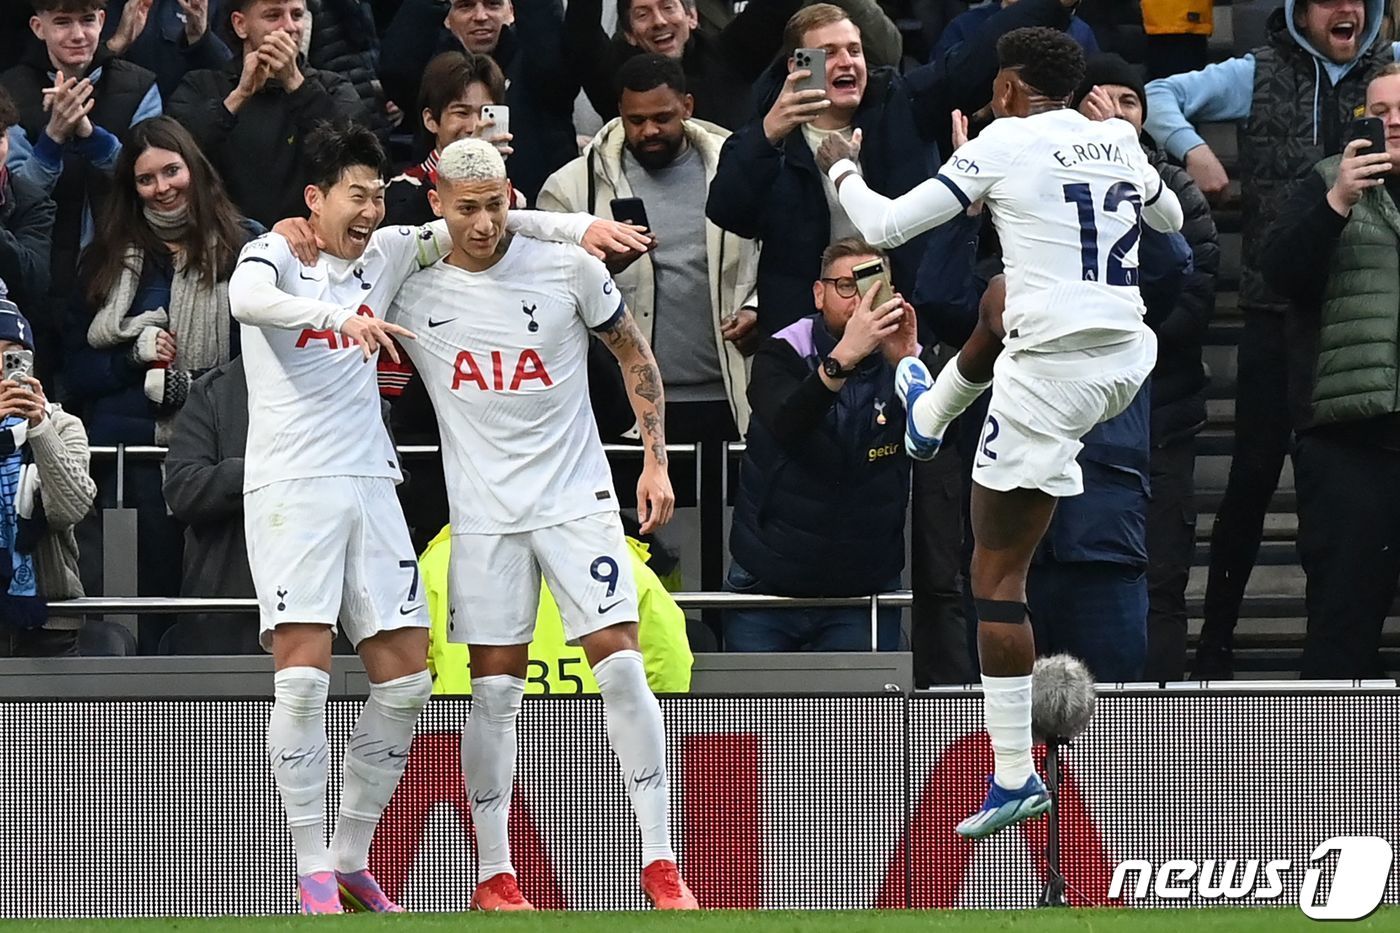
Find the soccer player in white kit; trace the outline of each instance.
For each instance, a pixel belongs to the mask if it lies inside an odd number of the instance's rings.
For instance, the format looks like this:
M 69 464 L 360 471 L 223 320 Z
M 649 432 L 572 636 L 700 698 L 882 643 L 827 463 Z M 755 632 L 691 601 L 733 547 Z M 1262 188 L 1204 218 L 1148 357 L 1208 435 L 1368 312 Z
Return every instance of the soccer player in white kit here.
M 396 355 L 391 333 L 411 342 L 411 333 L 379 319 L 408 274 L 439 258 L 450 244 L 445 229 L 403 227 L 375 231 L 383 217 L 384 152 L 372 132 L 351 124 L 323 125 L 305 139 L 311 232 L 322 246 L 314 265 L 301 266 L 284 236 L 273 232 L 246 245 L 229 284 L 230 309 L 239 323 L 249 391 L 249 433 L 245 463 L 245 522 L 250 565 L 260 606 L 262 639 L 275 658 L 274 705 L 268 728 L 268 755 L 294 840 L 303 913 L 340 913 L 343 905 L 378 912 L 398 912 L 367 870 L 372 833 L 407 764 L 416 720 L 432 689 L 426 666 L 429 620 L 414 551 L 394 489 L 401 480 L 398 458 L 383 422 L 373 356 L 380 350 Z M 328 756 L 324 711 L 330 683 L 331 643 L 338 621 L 361 656 L 371 683 L 368 700 L 348 742 L 338 822 L 329 848 L 324 825 Z M 530 229 L 580 231 L 579 218 L 529 212 L 543 220 Z
M 917 358 L 900 361 L 896 386 L 906 404 L 906 450 L 919 460 L 935 455 L 945 428 L 990 385 L 994 390 L 973 469 L 971 516 L 975 542 L 972 570 L 986 721 L 996 762 L 984 807 L 957 826 L 961 835 L 977 839 L 1049 810 L 1050 800 L 1032 762 L 1031 693 L 1034 641 L 1026 610 L 1025 582 L 1032 555 L 1050 522 L 1057 497 L 1081 494 L 1080 440 L 1094 425 L 1121 412 L 1131 402 L 1156 363 L 1156 338 L 1143 322 L 1144 309 L 1138 289 L 1137 248 L 1140 218 L 1159 231 L 1176 231 L 1183 221 L 1180 204 L 1147 161 L 1132 127 L 1123 120 L 1092 121 L 1067 106 L 1086 66 L 1076 42 L 1057 30 L 1025 27 L 1001 37 L 992 106 L 998 118 L 973 141 L 961 143 L 935 177 L 893 201 L 871 191 L 859 175 L 856 146 L 832 135 L 818 154 L 818 165 L 832 177 L 847 215 L 868 241 L 883 248 L 898 245 L 984 201 L 989 208 L 1004 254 L 1006 298 L 1002 318 L 986 314 L 960 352 L 934 381 Z M 965 125 L 955 112 L 957 142 L 965 137 Z
M 449 640 L 470 645 L 473 706 L 463 733 L 462 759 L 477 840 L 479 875 L 471 906 L 488 910 L 528 910 L 511 861 L 507 830 L 516 758 L 516 720 L 521 707 L 542 573 L 559 604 L 567 636 L 583 646 L 604 700 L 607 731 L 642 835 L 642 889 L 658 909 L 695 909 L 696 901 L 679 874 L 669 836 L 665 737 L 658 703 L 648 688 L 637 639 L 637 597 L 610 473 L 590 407 L 586 364 L 590 329 L 604 339 L 621 365 L 645 446 L 637 499 L 643 533 L 662 526 L 672 515 L 675 500 L 667 474 L 661 379 L 654 358 L 602 263 L 578 248 L 508 234 L 506 227 L 510 190 L 502 158 L 490 144 L 471 138 L 451 143 L 441 154 L 431 205 L 446 220 L 454 246 L 446 259 L 408 279 L 389 311 L 389 319 L 419 334 L 405 349 L 430 393 L 441 427 L 453 533 L 449 577 Z

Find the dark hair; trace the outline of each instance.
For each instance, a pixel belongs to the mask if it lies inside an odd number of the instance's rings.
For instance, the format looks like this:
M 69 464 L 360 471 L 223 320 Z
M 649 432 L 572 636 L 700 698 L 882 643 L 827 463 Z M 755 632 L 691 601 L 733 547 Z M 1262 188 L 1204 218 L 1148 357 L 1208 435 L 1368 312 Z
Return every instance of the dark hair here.
M 178 153 L 187 166 L 191 180 L 187 192 L 191 241 L 180 244 L 191 267 L 199 270 L 210 285 L 229 276 L 240 250 L 248 237 L 241 215 L 229 198 L 220 178 L 189 132 L 173 117 L 161 116 L 142 121 L 129 129 L 114 169 L 111 189 L 105 202 L 97 235 L 82 259 L 89 303 L 100 305 L 121 277 L 128 248 L 134 246 L 147 255 L 165 255 L 168 246 L 151 228 L 143 213 L 145 205 L 136 189 L 135 166 L 138 159 L 147 149 L 158 148 Z
M 500 67 L 489 55 L 458 51 L 447 51 L 433 57 L 424 70 L 420 84 L 419 109 L 430 111 L 435 119 L 439 119 L 448 106 L 463 96 L 470 85 L 477 82 L 486 84 L 493 103 L 503 103 L 506 92 L 506 80 Z
M 634 0 L 617 0 L 617 32 L 630 34 L 630 11 Z M 696 0 L 679 0 L 688 11 L 696 7 Z
M 1077 42 L 1066 34 L 1055 29 L 1044 27 L 1025 27 L 1008 32 L 998 40 L 997 49 L 1000 68 L 1016 70 L 1023 81 L 1033 89 L 1053 99 L 1065 99 L 1070 97 L 1083 79 L 1086 68 L 1085 56 Z
M 844 237 L 830 244 L 821 254 L 821 270 L 824 275 L 834 262 L 840 259 L 861 256 L 872 256 L 887 262 L 887 257 L 884 252 L 858 237 Z
M 239 12 L 246 13 L 249 7 L 250 7 L 261 0 L 230 0 L 227 4 L 228 13 Z M 266 2 L 290 2 L 290 0 L 266 0 Z M 303 0 L 304 4 L 307 1 Z
M 685 75 L 680 61 L 658 54 L 646 53 L 632 56 L 619 68 L 616 79 L 616 91 L 619 99 L 623 91 L 646 92 L 659 87 L 669 87 L 681 96 L 687 94 Z
M 16 104 L 11 96 L 4 88 L 0 86 L 0 132 L 18 124 L 20 120 L 20 115 Z
M 36 14 L 45 12 L 56 13 L 82 14 L 98 10 L 105 10 L 108 0 L 31 0 L 31 6 Z
M 305 138 L 303 150 L 307 182 L 325 190 L 332 188 L 341 178 L 346 170 L 355 166 L 370 167 L 382 178 L 387 168 L 387 156 L 377 136 L 366 127 L 352 120 L 321 121 Z

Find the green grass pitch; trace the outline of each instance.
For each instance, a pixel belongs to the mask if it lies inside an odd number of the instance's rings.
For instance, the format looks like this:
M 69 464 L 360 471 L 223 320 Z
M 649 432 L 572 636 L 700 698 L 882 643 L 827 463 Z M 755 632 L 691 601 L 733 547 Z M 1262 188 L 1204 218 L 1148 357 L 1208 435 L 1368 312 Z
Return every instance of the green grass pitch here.
M 546 912 L 530 915 L 407 914 L 395 916 L 295 917 L 41 921 L 0 921 L 1 933 L 96 933 L 273 933 L 381 933 L 463 933 L 470 930 L 488 933 L 709 933 L 716 930 L 743 933 L 960 933 L 1008 931 L 1014 933 L 1176 933 L 1189 928 L 1194 933 L 1280 933 L 1323 928 L 1294 907 L 1284 908 L 1215 908 L 1195 910 L 1111 910 L 1107 909 L 992 911 L 853 911 L 849 912 L 705 911 L 695 914 Z M 1389 931 L 1400 929 L 1400 908 L 1387 908 L 1358 923 L 1335 924 L 1332 929 L 1339 931 Z

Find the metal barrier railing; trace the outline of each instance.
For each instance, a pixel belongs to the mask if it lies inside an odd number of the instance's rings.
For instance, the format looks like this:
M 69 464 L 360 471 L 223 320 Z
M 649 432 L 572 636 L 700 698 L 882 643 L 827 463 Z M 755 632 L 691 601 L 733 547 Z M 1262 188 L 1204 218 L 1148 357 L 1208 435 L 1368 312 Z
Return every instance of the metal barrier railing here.
M 725 544 L 723 531 L 730 479 L 730 458 L 745 451 L 744 442 L 715 442 L 710 444 L 690 443 L 667 444 L 667 451 L 676 461 L 693 460 L 693 472 L 689 479 L 693 485 L 698 521 L 700 584 L 705 590 L 716 591 L 724 585 Z M 117 542 L 117 555 L 110 563 L 104 560 L 104 589 L 107 594 L 129 596 L 136 592 L 135 576 L 136 524 L 132 516 L 114 513 L 104 517 L 104 539 L 109 535 L 123 539 Z M 152 445 L 120 445 L 95 445 L 89 450 L 95 461 L 115 463 L 115 510 L 125 509 L 128 462 L 161 462 L 168 452 L 167 447 Z M 604 452 L 610 461 L 640 459 L 644 451 L 641 445 L 604 444 Z M 409 459 L 440 455 L 439 445 L 397 445 L 399 454 Z M 685 481 L 680 462 L 672 462 L 671 477 L 677 485 Z M 717 446 L 720 452 L 717 457 L 710 454 Z
M 884 608 L 908 609 L 913 603 L 912 591 L 899 591 L 855 597 L 788 597 L 704 591 L 683 591 L 669 594 L 682 609 L 709 609 L 770 608 L 780 609 L 869 607 L 871 626 L 871 651 L 877 650 L 879 609 Z M 134 597 L 85 597 L 74 599 L 49 602 L 50 614 L 74 616 L 152 614 L 251 613 L 259 609 L 255 598 Z

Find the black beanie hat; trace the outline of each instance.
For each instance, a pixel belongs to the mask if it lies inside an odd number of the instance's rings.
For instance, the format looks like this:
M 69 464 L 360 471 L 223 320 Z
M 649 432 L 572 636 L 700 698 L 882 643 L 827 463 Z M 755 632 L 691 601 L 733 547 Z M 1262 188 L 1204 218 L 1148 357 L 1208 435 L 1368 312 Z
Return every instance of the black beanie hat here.
M 1139 68 L 1129 63 L 1120 56 L 1112 53 L 1101 53 L 1087 58 L 1085 77 L 1076 91 L 1071 104 L 1076 110 L 1094 86 L 1109 85 L 1117 85 L 1131 88 L 1141 100 L 1144 121 L 1147 113 L 1147 103 L 1144 84 Z

